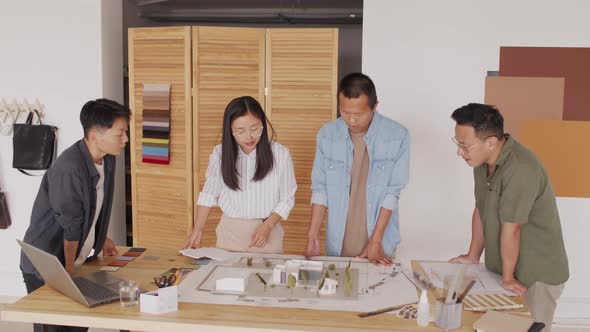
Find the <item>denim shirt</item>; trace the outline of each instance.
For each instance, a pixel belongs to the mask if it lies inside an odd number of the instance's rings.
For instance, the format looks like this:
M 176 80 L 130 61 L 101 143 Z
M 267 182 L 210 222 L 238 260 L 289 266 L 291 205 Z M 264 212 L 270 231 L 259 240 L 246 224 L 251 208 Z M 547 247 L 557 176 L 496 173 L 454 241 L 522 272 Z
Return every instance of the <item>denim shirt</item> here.
M 392 210 L 392 214 L 387 225 L 382 241 L 385 255 L 391 256 L 400 241 L 398 200 L 401 190 L 407 185 L 409 176 L 410 140 L 408 130 L 400 124 L 375 112 L 367 133 L 364 137 L 369 159 L 369 169 L 366 193 L 367 214 L 366 219 L 369 239 L 375 228 L 381 207 Z M 326 254 L 332 256 L 340 256 L 345 232 L 350 193 L 351 171 L 353 156 L 353 146 L 348 127 L 341 117 L 323 126 L 318 133 L 316 151 L 312 173 L 312 192 L 311 203 L 325 206 L 329 209 L 326 237 Z

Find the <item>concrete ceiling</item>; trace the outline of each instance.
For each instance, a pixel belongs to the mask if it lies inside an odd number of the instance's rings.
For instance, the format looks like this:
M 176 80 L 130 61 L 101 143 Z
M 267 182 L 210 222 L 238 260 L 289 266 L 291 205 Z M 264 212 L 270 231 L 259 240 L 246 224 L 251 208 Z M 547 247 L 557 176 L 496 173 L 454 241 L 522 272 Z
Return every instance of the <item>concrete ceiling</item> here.
M 363 0 L 357 0 L 129 0 L 137 9 L 140 17 L 156 21 L 192 22 L 211 23 L 275 23 L 298 24 L 362 24 L 362 18 Z

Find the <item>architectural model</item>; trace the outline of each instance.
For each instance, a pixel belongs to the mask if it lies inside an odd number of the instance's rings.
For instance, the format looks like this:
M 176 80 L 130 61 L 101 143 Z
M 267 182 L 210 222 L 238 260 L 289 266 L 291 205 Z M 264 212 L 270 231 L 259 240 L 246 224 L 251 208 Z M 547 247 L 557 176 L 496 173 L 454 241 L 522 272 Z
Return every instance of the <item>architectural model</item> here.
M 323 275 L 323 262 L 318 261 L 298 260 L 288 260 L 283 264 L 278 264 L 273 267 L 273 283 L 277 285 L 286 285 L 288 280 L 288 275 L 293 275 L 295 278 L 297 287 L 303 287 L 310 286 L 317 287 Z

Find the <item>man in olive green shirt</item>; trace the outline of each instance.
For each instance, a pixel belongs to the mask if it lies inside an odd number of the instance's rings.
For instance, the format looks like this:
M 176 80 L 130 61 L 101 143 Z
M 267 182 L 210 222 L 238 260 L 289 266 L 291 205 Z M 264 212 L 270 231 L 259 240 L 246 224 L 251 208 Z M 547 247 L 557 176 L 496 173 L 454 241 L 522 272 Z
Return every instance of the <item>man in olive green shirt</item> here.
M 476 206 L 472 217 L 472 236 L 469 252 L 449 261 L 459 263 L 478 263 L 484 248 L 486 269 L 502 275 L 504 288 L 524 297 L 535 321 L 546 323 L 546 331 L 550 331 L 557 301 L 569 276 L 568 260 L 565 250 L 555 196 L 551 183 L 542 164 L 532 152 L 503 131 L 503 118 L 497 109 L 492 106 L 481 104 L 469 104 L 454 111 L 452 117 L 456 122 L 454 142 L 458 145 L 458 153 L 474 170 Z

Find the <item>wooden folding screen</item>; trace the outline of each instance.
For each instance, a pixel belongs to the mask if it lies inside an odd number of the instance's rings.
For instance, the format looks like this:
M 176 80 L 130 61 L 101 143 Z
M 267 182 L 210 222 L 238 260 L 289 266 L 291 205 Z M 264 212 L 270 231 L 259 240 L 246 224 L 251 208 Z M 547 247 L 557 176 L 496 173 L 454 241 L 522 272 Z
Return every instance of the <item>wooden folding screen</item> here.
M 191 81 L 191 44 L 189 27 L 171 27 L 169 28 L 146 28 L 129 30 L 129 63 L 130 107 L 133 113 L 130 126 L 133 230 L 133 241 L 135 246 L 174 248 L 181 246 L 192 226 L 194 200 L 192 178 L 192 128 Z M 142 125 L 142 92 L 144 83 L 164 83 L 171 84 L 170 165 L 162 165 L 143 163 L 141 159 Z
M 265 102 L 264 89 L 265 53 L 265 30 L 253 28 L 199 27 L 193 27 L 193 77 L 195 114 L 194 118 L 194 191 L 196 200 L 201 188 L 204 184 L 209 157 L 213 150 L 214 146 L 221 143 L 221 135 L 223 115 L 226 106 L 234 98 L 246 95 L 254 97 L 264 106 Z M 202 246 L 215 246 L 216 236 L 215 230 L 222 214 L 217 206 L 212 210 L 203 234 Z
M 293 157 L 298 187 L 295 207 L 285 224 L 285 252 L 301 253 L 306 244 L 310 213 L 310 180 L 317 132 L 322 125 L 336 118 L 336 101 L 338 37 L 338 29 L 277 29 L 198 27 L 176 28 L 152 28 L 130 29 L 129 42 L 131 107 L 135 114 L 131 132 L 132 147 L 135 157 L 132 161 L 133 197 L 134 245 L 178 248 L 192 228 L 194 204 L 204 180 L 209 158 L 214 146 L 221 142 L 222 116 L 226 105 L 233 98 L 245 95 L 253 96 L 263 105 L 276 131 L 277 141 L 289 148 Z M 172 83 L 171 165 L 168 169 L 140 163 L 141 129 L 141 83 Z M 202 246 L 215 245 L 215 229 L 220 216 L 219 208 L 214 208 L 204 231 Z
M 302 253 L 307 243 L 307 232 L 310 220 L 311 170 L 314 158 L 317 133 L 322 125 L 336 118 L 336 110 L 337 104 L 336 95 L 337 77 L 338 33 L 337 29 L 268 29 L 266 36 L 266 77 L 268 92 L 266 110 L 268 111 L 279 142 L 289 148 L 295 165 L 295 173 L 298 186 L 295 207 L 292 211 L 288 220 L 282 224 L 285 229 L 284 250 L 291 253 Z M 324 244 L 324 230 L 322 230 L 320 243 Z

